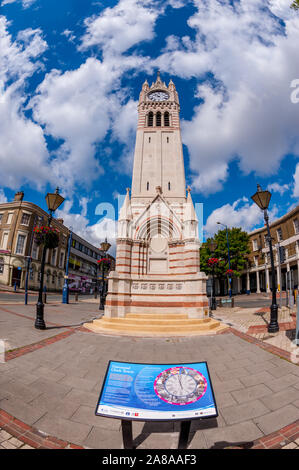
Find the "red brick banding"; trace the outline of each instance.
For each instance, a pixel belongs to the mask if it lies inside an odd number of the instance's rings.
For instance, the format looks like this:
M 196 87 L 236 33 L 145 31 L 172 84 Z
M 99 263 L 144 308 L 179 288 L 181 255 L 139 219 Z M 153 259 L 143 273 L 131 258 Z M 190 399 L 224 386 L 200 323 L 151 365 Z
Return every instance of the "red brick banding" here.
M 0 427 L 13 436 L 22 442 L 34 448 L 43 449 L 63 449 L 67 448 L 74 449 L 84 449 L 84 447 L 73 444 L 55 437 L 50 436 L 46 436 L 46 437 L 42 434 L 35 428 L 24 423 L 5 411 L 0 409 Z

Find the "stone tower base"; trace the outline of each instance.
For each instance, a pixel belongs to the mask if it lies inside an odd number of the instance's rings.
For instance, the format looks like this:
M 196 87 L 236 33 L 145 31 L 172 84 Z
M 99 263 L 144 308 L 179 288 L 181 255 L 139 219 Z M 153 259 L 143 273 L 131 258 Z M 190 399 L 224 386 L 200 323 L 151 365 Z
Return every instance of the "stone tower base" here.
M 206 296 L 206 275 L 201 272 L 195 274 L 185 275 L 143 275 L 125 274 L 115 271 L 110 273 L 109 278 L 108 294 L 106 299 L 105 310 L 105 317 L 110 318 L 124 317 L 128 314 L 161 314 L 165 315 L 183 313 L 188 315 L 188 318 L 206 318 L 209 314 L 208 300 Z

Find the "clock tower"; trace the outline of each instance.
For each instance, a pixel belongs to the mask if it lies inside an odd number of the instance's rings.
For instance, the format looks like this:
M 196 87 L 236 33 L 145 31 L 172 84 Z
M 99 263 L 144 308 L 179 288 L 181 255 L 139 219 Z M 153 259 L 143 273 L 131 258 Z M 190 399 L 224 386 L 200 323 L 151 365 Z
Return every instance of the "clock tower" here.
M 179 114 L 180 108 L 178 96 L 174 85 L 171 80 L 168 87 L 162 81 L 159 72 L 156 82 L 149 86 L 147 81 L 143 84 L 139 99 L 138 112 L 138 119 L 132 185 L 132 202 L 150 202 L 156 193 L 156 188 L 160 187 L 165 198 L 170 202 L 184 202 L 186 195 L 184 164 L 180 129 Z
M 189 318 L 201 319 L 208 316 L 208 300 L 206 296 L 206 275 L 200 271 L 198 227 L 198 222 L 189 187 L 186 191 L 184 165 L 179 116 L 180 107 L 178 95 L 172 79 L 168 86 L 162 81 L 159 72 L 156 80 L 150 87 L 146 80 L 142 86 L 138 107 L 138 118 L 131 195 L 128 187 L 124 203 L 119 213 L 116 261 L 116 268 L 109 276 L 108 294 L 106 300 L 104 319 L 142 314 L 160 315 L 179 314 L 187 314 Z

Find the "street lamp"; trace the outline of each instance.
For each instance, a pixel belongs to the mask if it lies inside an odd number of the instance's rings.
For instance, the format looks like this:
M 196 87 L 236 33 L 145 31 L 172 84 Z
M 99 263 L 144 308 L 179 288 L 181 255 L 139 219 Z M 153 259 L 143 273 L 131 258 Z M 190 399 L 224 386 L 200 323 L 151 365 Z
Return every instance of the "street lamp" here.
M 62 303 L 68 304 L 69 302 L 69 289 L 68 276 L 69 264 L 70 252 L 72 241 L 72 227 L 70 227 L 69 233 L 68 248 L 66 264 L 66 267 L 64 279 L 64 284 L 62 294 Z
M 43 293 L 44 271 L 46 254 L 47 248 L 44 243 L 42 254 L 41 265 L 41 274 L 38 301 L 36 305 L 36 313 L 35 328 L 40 329 L 45 329 L 46 327 L 44 320 L 44 312 Z M 47 203 L 49 214 L 47 223 L 49 227 L 53 217 L 53 212 L 63 203 L 64 199 L 59 193 L 59 189 L 57 186 L 55 193 L 48 193 L 45 198 Z
M 276 282 L 274 262 L 273 252 L 272 245 L 272 239 L 269 226 L 269 220 L 268 211 L 267 211 L 271 197 L 271 193 L 268 191 L 263 191 L 260 185 L 258 183 L 257 188 L 257 192 L 251 197 L 252 199 L 264 213 L 264 219 L 266 224 L 267 230 L 267 239 L 269 246 L 271 264 L 272 286 L 272 302 L 270 310 L 270 322 L 268 326 L 268 333 L 275 333 L 279 331 L 278 316 L 278 307 L 276 299 Z
M 105 301 L 106 295 L 106 284 L 104 278 L 104 272 L 105 264 L 106 263 L 102 262 L 102 279 L 100 297 L 100 303 L 99 310 L 104 310 Z M 104 253 L 104 259 L 105 257 L 107 252 L 111 246 L 111 244 L 107 242 L 107 238 L 104 239 L 106 240 L 100 244 L 101 249 Z
M 229 270 L 229 295 L 230 299 L 232 297 L 231 280 L 231 275 L 230 254 L 229 240 L 228 235 L 228 229 L 227 225 L 224 224 L 220 222 L 217 222 L 217 224 L 219 224 L 225 227 L 226 229 L 226 236 L 228 252 L 228 256 Z
M 213 262 L 210 263 L 212 268 L 212 287 L 211 306 L 211 310 L 216 310 L 217 306 L 216 304 L 215 291 L 215 275 L 214 277 L 215 271 L 215 264 L 216 264 L 213 259 Z M 217 247 L 217 244 L 212 240 L 209 245 L 210 250 L 213 255 Z

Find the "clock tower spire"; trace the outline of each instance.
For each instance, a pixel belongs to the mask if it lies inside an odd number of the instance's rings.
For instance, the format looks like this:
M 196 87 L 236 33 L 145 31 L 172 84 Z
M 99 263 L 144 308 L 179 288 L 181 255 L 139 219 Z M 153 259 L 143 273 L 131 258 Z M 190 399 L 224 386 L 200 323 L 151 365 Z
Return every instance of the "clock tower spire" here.
M 180 106 L 177 92 L 174 84 L 171 80 L 168 86 L 161 79 L 159 70 L 156 81 L 149 87 L 148 81 L 144 82 L 140 95 L 138 107 L 138 123 L 134 159 L 132 187 L 132 201 L 144 203 L 150 202 L 156 194 L 156 187 L 160 187 L 165 199 L 170 202 L 185 202 L 186 198 L 184 165 L 179 116 Z

